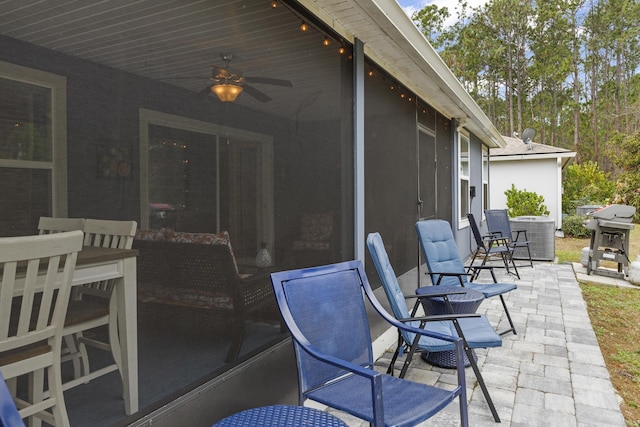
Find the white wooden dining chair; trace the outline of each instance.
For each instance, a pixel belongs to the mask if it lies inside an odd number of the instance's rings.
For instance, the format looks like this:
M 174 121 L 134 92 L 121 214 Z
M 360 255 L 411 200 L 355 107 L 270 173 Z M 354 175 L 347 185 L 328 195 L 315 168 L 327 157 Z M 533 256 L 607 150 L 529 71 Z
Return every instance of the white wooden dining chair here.
M 82 247 L 83 233 L 77 230 L 47 235 L 0 238 L 0 266 L 2 270 L 0 285 L 0 371 L 10 386 L 20 415 L 24 419 L 31 418 L 35 426 L 43 421 L 55 426 L 70 426 L 65 406 L 62 385 L 60 359 L 63 326 L 78 252 Z M 16 394 L 17 378 L 28 374 L 28 394 Z M 44 389 L 44 375 L 47 371 L 47 394 Z
M 39 235 L 78 230 L 83 230 L 85 219 L 83 218 L 70 218 L 48 217 L 40 217 L 38 227 Z
M 39 218 L 38 230 L 40 235 L 57 233 L 61 232 L 77 230 L 83 230 L 85 221 L 85 218 L 43 217 Z M 80 353 L 72 335 L 67 335 L 63 337 L 62 362 L 73 361 L 74 378 L 81 377 Z M 71 292 L 73 293 L 73 288 Z
M 77 371 L 73 380 L 66 382 L 63 386 L 65 390 L 81 383 L 86 383 L 95 378 L 118 369 L 122 376 L 119 339 L 117 328 L 117 304 L 114 291 L 114 280 L 107 280 L 84 285 L 75 292 L 69 303 L 64 329 L 65 337 L 73 337 L 73 347 L 77 349 L 76 354 L 70 354 L 71 358 L 79 358 L 82 366 L 82 373 L 78 375 Z M 124 221 L 85 219 L 83 229 L 85 234 L 84 246 L 126 249 L 131 249 L 137 228 L 137 221 Z M 92 347 L 112 353 L 114 363 L 91 372 L 87 347 Z M 108 341 L 102 341 L 95 337 L 85 336 L 83 332 L 108 324 Z

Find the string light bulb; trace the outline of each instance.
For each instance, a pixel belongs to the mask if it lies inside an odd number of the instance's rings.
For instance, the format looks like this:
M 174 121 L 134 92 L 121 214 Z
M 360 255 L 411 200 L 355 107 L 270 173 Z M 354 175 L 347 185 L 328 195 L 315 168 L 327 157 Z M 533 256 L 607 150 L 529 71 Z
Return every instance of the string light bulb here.
M 341 55 L 345 53 L 346 50 L 344 46 L 340 46 L 340 48 L 338 50 Z
M 325 46 L 329 46 L 330 45 L 330 41 L 328 37 L 329 36 L 325 36 L 325 37 L 322 43 L 324 47 Z
M 302 21 L 302 23 L 300 27 L 300 30 L 304 32 L 306 32 L 308 30 L 308 26 L 306 22 L 304 21 Z
M 368 74 L 371 78 L 374 74 L 374 73 L 373 69 L 370 69 L 368 73 Z
M 276 8 L 278 7 L 278 3 L 277 0 L 272 0 L 271 3 L 271 7 L 275 9 Z

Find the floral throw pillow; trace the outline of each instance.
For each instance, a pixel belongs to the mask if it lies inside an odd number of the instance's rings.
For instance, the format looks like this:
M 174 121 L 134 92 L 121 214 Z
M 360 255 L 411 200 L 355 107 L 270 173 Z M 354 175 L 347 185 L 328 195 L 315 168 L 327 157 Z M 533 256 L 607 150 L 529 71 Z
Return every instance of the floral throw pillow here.
M 135 240 L 153 241 L 160 241 L 165 240 L 166 231 L 163 227 L 163 229 L 150 229 L 144 230 L 138 229 L 136 233 Z
M 197 233 L 173 231 L 168 231 L 166 237 L 168 241 L 173 242 L 207 244 L 217 244 L 230 245 L 230 240 L 228 232 L 224 231 L 216 234 L 212 233 Z

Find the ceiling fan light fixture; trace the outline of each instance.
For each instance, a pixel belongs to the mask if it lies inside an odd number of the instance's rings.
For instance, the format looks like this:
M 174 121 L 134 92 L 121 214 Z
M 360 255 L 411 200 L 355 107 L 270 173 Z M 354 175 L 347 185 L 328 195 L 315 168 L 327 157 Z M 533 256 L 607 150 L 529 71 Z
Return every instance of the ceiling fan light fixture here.
M 240 85 L 226 84 L 218 84 L 211 87 L 211 89 L 222 102 L 234 102 L 240 93 L 242 93 L 243 89 Z

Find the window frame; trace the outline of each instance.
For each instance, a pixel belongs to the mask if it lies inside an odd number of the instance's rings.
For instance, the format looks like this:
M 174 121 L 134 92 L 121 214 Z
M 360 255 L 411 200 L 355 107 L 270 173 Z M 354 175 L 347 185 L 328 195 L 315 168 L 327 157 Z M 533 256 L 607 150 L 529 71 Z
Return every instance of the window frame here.
M 482 206 L 482 212 L 481 216 L 483 220 L 485 216 L 485 210 L 489 209 L 489 174 L 490 162 L 489 158 L 490 154 L 488 146 L 482 145 L 482 192 L 481 196 Z
M 471 177 L 470 139 L 469 134 L 461 129 L 459 129 L 458 132 L 457 157 L 458 175 L 458 205 L 457 209 L 458 213 L 458 224 L 459 228 L 464 228 L 468 226 L 469 222 L 465 212 L 463 212 L 463 197 L 466 197 L 466 203 L 467 211 L 470 209 L 471 205 L 470 189 Z M 466 144 L 466 175 L 464 172 L 463 140 Z M 466 183 L 466 190 L 464 195 L 463 193 L 463 184 Z

